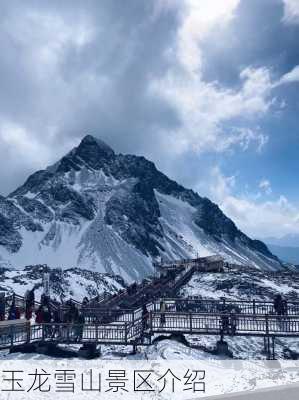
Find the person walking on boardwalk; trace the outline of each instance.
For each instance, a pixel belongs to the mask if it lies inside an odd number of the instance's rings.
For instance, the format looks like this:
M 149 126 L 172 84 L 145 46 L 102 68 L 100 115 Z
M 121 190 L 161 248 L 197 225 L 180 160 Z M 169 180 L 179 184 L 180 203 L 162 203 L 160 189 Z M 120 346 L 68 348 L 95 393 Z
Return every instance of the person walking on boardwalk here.
M 283 298 L 281 294 L 279 294 L 275 296 L 274 300 L 274 304 L 273 304 L 275 312 L 279 317 L 277 322 L 280 330 L 284 331 L 288 331 L 289 326 L 288 323 L 287 319 L 284 318 L 285 315 L 287 315 L 287 301 Z
M 41 306 L 40 305 L 36 312 L 35 320 L 36 324 L 40 324 L 44 322 L 43 319 L 43 307 Z
M 160 325 L 163 327 L 164 326 L 166 322 L 166 318 L 165 314 L 166 308 L 165 302 L 162 300 L 161 299 L 160 306 Z
M 53 324 L 52 335 L 52 339 L 56 337 L 57 335 L 59 338 L 60 334 L 60 325 L 62 321 L 61 321 L 59 309 L 55 309 L 53 313 Z
M 20 319 L 21 317 L 21 312 L 19 308 L 20 307 L 15 307 L 15 319 Z
M 76 321 L 73 322 L 77 325 L 75 325 L 74 334 L 75 334 L 75 338 L 74 338 L 76 342 L 78 342 L 82 341 L 84 326 L 85 320 L 84 316 L 82 312 L 79 312 Z
M 5 293 L 0 293 L 0 321 L 4 321 L 5 319 Z
M 20 318 L 20 313 L 15 304 L 15 303 L 14 299 L 9 309 L 8 316 L 8 320 L 15 320 Z
M 277 294 L 274 299 L 273 306 L 276 313 L 276 314 L 281 315 L 283 315 L 284 311 L 284 302 L 281 294 Z
M 31 290 L 26 292 L 25 297 L 25 317 L 28 321 L 29 320 L 32 318 L 32 314 L 33 312 L 35 299 L 34 296 L 34 289 Z
M 49 307 L 44 307 L 43 312 L 43 322 L 47 324 L 45 327 L 45 332 L 47 337 L 49 337 L 51 336 L 52 328 L 50 324 L 52 319 L 52 315 L 50 310 Z
M 221 335 L 228 334 L 229 332 L 229 317 L 226 312 L 221 315 Z
M 143 303 L 142 310 L 142 325 L 143 331 L 147 330 L 148 328 L 148 324 L 149 314 L 148 310 L 145 303 L 144 305 Z
M 285 299 L 283 299 L 282 309 L 283 313 L 283 315 L 288 315 L 288 307 L 287 300 Z
M 235 335 L 237 327 L 237 319 L 235 311 L 233 310 L 230 316 L 230 333 L 231 335 Z

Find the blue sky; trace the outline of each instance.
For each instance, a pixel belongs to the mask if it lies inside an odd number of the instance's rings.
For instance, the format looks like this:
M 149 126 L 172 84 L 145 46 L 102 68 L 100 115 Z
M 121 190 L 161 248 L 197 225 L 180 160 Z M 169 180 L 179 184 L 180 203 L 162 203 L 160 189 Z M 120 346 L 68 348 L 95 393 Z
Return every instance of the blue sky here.
M 299 136 L 298 120 L 299 100 L 299 0 L 134 0 L 42 1 L 30 0 L 23 2 L 12 0 L 2 4 L 0 19 L 0 85 L 0 191 L 4 196 L 21 184 L 28 174 L 53 162 L 78 143 L 87 132 L 104 140 L 119 152 L 140 154 L 152 159 L 162 171 L 180 182 L 217 202 L 223 210 L 246 233 L 254 237 L 281 236 L 291 233 L 299 233 L 299 188 L 297 183 Z

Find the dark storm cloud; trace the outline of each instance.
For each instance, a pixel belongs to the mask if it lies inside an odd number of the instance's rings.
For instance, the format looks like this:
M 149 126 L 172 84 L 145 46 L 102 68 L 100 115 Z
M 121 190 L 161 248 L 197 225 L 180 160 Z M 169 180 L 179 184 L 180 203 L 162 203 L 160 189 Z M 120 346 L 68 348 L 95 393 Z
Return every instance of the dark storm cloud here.
M 202 46 L 202 50 L 204 54 L 204 64 L 203 73 L 204 79 L 211 81 L 216 80 L 229 88 L 239 85 L 240 81 L 239 75 L 242 68 L 249 65 L 256 67 L 267 67 L 273 72 L 274 76 L 278 77 L 291 70 L 299 61 L 299 48 L 298 43 L 299 29 L 299 25 L 288 25 L 282 24 L 283 8 L 283 4 L 281 0 L 252 0 L 240 2 L 232 24 L 231 24 L 220 33 L 218 29 L 211 32 Z
M 0 115 L 2 130 L 6 130 L 6 140 L 2 139 L 0 152 L 7 165 L 17 165 L 16 141 L 22 150 L 22 144 L 18 136 L 14 139 L 8 138 L 10 124 L 22 130 L 19 134 L 24 141 L 32 139 L 36 144 L 29 151 L 45 146 L 45 157 L 36 155 L 32 163 L 28 159 L 23 169 L 8 181 L 6 171 L 0 173 L 2 194 L 10 190 L 36 165 L 42 167 L 44 162 L 55 160 L 63 149 L 87 133 L 98 135 L 117 150 L 141 152 L 149 151 L 154 144 L 157 133 L 156 126 L 168 128 L 179 123 L 176 114 L 166 102 L 148 93 L 149 80 L 162 76 L 167 69 L 169 61 L 164 55 L 176 36 L 177 14 L 170 11 L 156 15 L 156 2 L 135 0 L 127 1 L 46 1 L 7 2 L 2 7 L 0 26 L 0 50 L 1 54 L 0 71 Z M 52 153 L 53 145 L 56 145 L 57 155 Z
M 55 161 L 77 143 L 84 134 L 91 133 L 106 141 L 117 151 L 142 154 L 154 160 L 160 168 L 172 177 L 193 188 L 220 159 L 224 164 L 229 159 L 234 169 L 242 168 L 241 161 L 235 166 L 226 152 L 224 158 L 214 149 L 221 142 L 226 150 L 236 144 L 248 148 L 246 140 L 257 141 L 253 131 L 240 131 L 240 140 L 233 136 L 225 137 L 225 128 L 230 135 L 231 119 L 241 119 L 240 125 L 244 123 L 243 114 L 252 114 L 251 105 L 256 103 L 268 110 L 267 88 L 250 101 L 243 93 L 240 81 L 240 72 L 247 67 L 267 66 L 278 77 L 290 70 L 298 63 L 298 25 L 287 26 L 282 23 L 283 5 L 281 0 L 242 0 L 229 23 L 222 24 L 223 15 L 210 32 L 198 33 L 202 27 L 196 22 L 181 29 L 184 22 L 180 6 L 186 5 L 184 17 L 188 18 L 188 10 L 197 14 L 196 1 L 186 0 L 81 0 L 11 1 L 1 2 L 0 28 L 0 194 L 6 194 L 22 182 L 28 174 Z M 176 73 L 184 68 L 178 43 L 178 34 L 184 35 L 186 51 L 197 52 L 191 41 L 200 41 L 197 56 L 201 58 L 203 68 L 192 82 L 193 75 Z M 175 94 L 179 97 L 176 104 L 149 89 L 152 82 L 164 81 L 169 72 L 174 75 Z M 208 157 L 193 150 L 192 145 L 207 143 L 210 152 Z M 195 104 L 187 115 L 180 111 L 187 103 Z M 204 1 L 211 13 L 215 11 L 211 5 L 216 0 Z M 190 129 L 183 125 L 194 119 L 197 123 Z M 157 12 L 158 4 L 169 5 Z M 239 106 L 248 103 L 249 110 Z M 180 153 L 176 148 L 181 146 L 185 150 Z M 239 112 L 233 113 L 231 108 L 239 108 Z M 252 128 L 246 120 L 244 128 Z M 224 132 L 218 141 L 218 131 Z M 215 87 L 206 83 L 216 81 Z M 253 167 L 250 172 L 256 180 Z M 221 0 L 229 5 L 233 1 Z M 161 135 L 166 132 L 166 137 L 162 140 Z

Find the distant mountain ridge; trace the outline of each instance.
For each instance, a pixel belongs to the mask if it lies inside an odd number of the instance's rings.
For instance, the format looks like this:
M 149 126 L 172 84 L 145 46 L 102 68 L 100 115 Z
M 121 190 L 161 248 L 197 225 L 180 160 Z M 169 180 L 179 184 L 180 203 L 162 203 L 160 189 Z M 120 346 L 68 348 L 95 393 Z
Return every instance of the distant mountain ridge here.
M 262 269 L 277 269 L 281 267 L 279 259 L 272 254 L 263 242 L 251 239 L 240 231 L 230 219 L 211 201 L 180 185 L 156 169 L 155 165 L 143 157 L 131 155 L 116 154 L 108 145 L 88 134 L 83 139 L 80 144 L 55 164 L 30 176 L 23 185 L 6 197 L 0 196 L 0 263 L 16 268 L 34 264 L 47 264 L 53 267 L 80 267 L 108 273 L 118 274 L 128 281 L 142 278 L 152 272 L 152 261 L 161 257 L 170 259 L 217 253 L 222 254 L 229 261 L 245 265 L 249 264 Z
M 299 248 L 299 234 L 298 234 L 292 233 L 294 234 L 288 234 L 281 237 L 282 238 L 270 237 L 264 238 L 263 241 L 272 245 L 282 246 L 289 247 L 295 247 Z
M 299 266 L 299 247 L 287 246 L 283 246 L 268 244 L 268 246 L 271 252 L 276 255 L 282 260 L 285 262 L 291 263 L 296 265 Z

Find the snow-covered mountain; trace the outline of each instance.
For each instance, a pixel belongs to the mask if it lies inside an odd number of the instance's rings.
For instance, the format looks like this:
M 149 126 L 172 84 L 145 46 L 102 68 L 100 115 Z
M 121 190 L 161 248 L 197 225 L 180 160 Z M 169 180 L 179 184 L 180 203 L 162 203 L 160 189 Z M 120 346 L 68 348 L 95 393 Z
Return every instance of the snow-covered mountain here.
M 155 165 L 143 157 L 128 155 L 116 154 L 109 146 L 89 134 L 81 142 L 79 146 L 75 148 L 54 165 L 31 175 L 23 185 L 6 197 L 0 196 L 0 262 L 6 266 L 18 268 L 34 264 L 47 264 L 52 267 L 72 268 L 78 267 L 122 276 L 127 281 L 139 279 L 152 272 L 152 261 L 161 257 L 170 259 L 200 255 L 223 254 L 227 260 L 240 264 L 256 266 L 261 269 L 278 269 L 282 264 L 268 249 L 263 242 L 251 239 L 241 232 L 229 218 L 225 216 L 216 204 L 192 191 L 181 186 L 156 169 Z
M 125 283 L 121 277 L 114 275 L 104 274 L 92 271 L 76 268 L 62 270 L 60 269 L 52 269 L 45 265 L 28 266 L 21 270 L 9 270 L 5 268 L 0 268 L 0 292 L 3 291 L 10 293 L 14 292 L 20 296 L 24 296 L 27 290 L 35 289 L 35 300 L 39 301 L 44 290 L 43 285 L 43 278 L 45 273 L 49 274 L 49 278 L 51 293 L 51 298 L 59 301 L 71 298 L 78 301 L 82 302 L 84 297 L 92 298 L 105 293 L 109 294 L 113 294 L 126 287 Z

